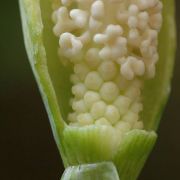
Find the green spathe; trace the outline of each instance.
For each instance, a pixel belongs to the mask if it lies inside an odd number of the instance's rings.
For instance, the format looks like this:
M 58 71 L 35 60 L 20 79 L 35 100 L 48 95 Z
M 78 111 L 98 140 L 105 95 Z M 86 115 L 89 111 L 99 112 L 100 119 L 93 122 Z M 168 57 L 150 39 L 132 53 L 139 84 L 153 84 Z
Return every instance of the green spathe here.
M 159 39 L 159 47 L 160 59 L 158 64 L 156 77 L 152 80 L 146 82 L 144 92 L 143 90 L 144 105 L 144 109 L 142 113 L 142 117 L 144 121 L 145 130 L 134 130 L 126 134 L 122 141 L 120 146 L 112 142 L 116 138 L 115 142 L 119 142 L 114 132 L 101 127 L 93 126 L 86 128 L 74 128 L 67 125 L 64 119 L 69 111 L 68 101 L 71 95 L 70 89 L 71 85 L 69 81 L 69 75 L 71 71 L 71 68 L 65 68 L 61 65 L 57 55 L 57 41 L 52 32 L 53 25 L 51 21 L 51 6 L 52 0 L 19 0 L 20 4 L 22 23 L 26 48 L 30 62 L 40 90 L 42 95 L 43 101 L 47 110 L 54 136 L 62 157 L 65 166 L 79 165 L 107 161 L 112 161 L 115 165 L 121 180 L 135 180 L 143 166 L 156 140 L 156 135 L 153 131 L 157 129 L 162 111 L 170 91 L 170 83 L 174 61 L 175 43 L 175 37 L 174 8 L 174 0 L 163 0 L 164 7 L 163 12 L 163 24 Z

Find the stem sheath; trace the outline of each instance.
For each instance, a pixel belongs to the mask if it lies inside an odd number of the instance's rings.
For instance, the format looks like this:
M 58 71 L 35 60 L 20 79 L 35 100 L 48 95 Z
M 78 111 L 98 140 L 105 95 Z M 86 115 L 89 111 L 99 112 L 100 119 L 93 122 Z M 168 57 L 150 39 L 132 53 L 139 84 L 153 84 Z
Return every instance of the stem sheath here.
M 101 162 L 103 163 L 87 164 L 81 165 L 68 167 L 65 171 L 61 179 L 62 180 L 120 180 L 120 179 L 117 172 L 115 165 L 111 162 Z

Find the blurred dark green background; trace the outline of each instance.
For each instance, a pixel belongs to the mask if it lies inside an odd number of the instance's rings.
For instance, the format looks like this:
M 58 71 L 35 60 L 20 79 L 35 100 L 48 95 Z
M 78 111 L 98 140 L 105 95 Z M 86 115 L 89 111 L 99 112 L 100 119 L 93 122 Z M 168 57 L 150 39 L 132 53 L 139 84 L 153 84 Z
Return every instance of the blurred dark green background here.
M 28 62 L 25 51 L 22 36 L 18 5 L 17 0 L 6 0 L 0 2 L 0 180 L 58 180 L 63 170 L 62 163 L 52 136 L 47 116 L 38 90 Z M 165 112 L 163 116 L 159 131 L 159 139 L 139 179 L 140 180 L 180 180 L 180 104 L 180 51 L 178 51 L 173 82 L 172 83 L 172 91 L 170 99 Z M 177 30 L 179 33 L 180 5 L 180 1 L 177 0 Z M 178 47 L 180 40 L 178 35 L 178 37 Z

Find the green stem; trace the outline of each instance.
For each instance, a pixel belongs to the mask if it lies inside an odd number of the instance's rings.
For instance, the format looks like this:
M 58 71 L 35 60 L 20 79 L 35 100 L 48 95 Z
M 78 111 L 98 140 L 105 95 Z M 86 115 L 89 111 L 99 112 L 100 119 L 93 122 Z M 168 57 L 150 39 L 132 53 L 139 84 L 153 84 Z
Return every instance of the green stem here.
M 111 162 L 102 162 L 100 163 L 91 164 L 87 164 L 81 165 L 68 167 L 65 171 L 61 179 L 62 180 L 120 180 L 119 176 L 118 175 L 115 165 Z

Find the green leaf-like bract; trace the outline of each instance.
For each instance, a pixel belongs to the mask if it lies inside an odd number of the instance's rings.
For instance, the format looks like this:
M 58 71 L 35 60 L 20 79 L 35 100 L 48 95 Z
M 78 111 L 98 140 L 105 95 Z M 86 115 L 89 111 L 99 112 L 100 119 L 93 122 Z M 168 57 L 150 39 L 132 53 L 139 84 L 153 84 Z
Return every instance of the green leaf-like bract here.
M 119 137 L 114 137 L 114 133 L 110 130 L 103 127 L 92 126 L 85 128 L 77 128 L 69 127 L 64 120 L 69 110 L 68 102 L 71 95 L 70 90 L 71 85 L 69 81 L 69 75 L 71 71 L 71 68 L 66 68 L 61 65 L 57 55 L 57 49 L 58 43 L 52 32 L 53 25 L 51 21 L 51 6 L 52 0 L 19 0 L 22 22 L 25 44 L 30 63 L 37 81 L 50 121 L 54 136 L 56 142 L 62 157 L 65 167 L 86 164 L 97 163 L 105 161 L 110 161 L 114 163 L 119 174 L 120 180 L 135 180 L 143 166 L 156 140 L 156 133 L 152 131 L 157 129 L 162 111 L 170 91 L 170 83 L 174 61 L 175 47 L 176 42 L 174 16 L 174 0 L 163 0 L 164 7 L 163 10 L 163 24 L 159 39 L 159 49 L 160 59 L 157 68 L 157 74 L 154 79 L 146 82 L 143 95 L 144 103 L 144 109 L 142 115 L 142 119 L 144 120 L 145 130 L 133 130 L 126 134 L 119 146 L 113 143 L 113 139 Z M 107 171 L 105 167 L 103 171 Z

